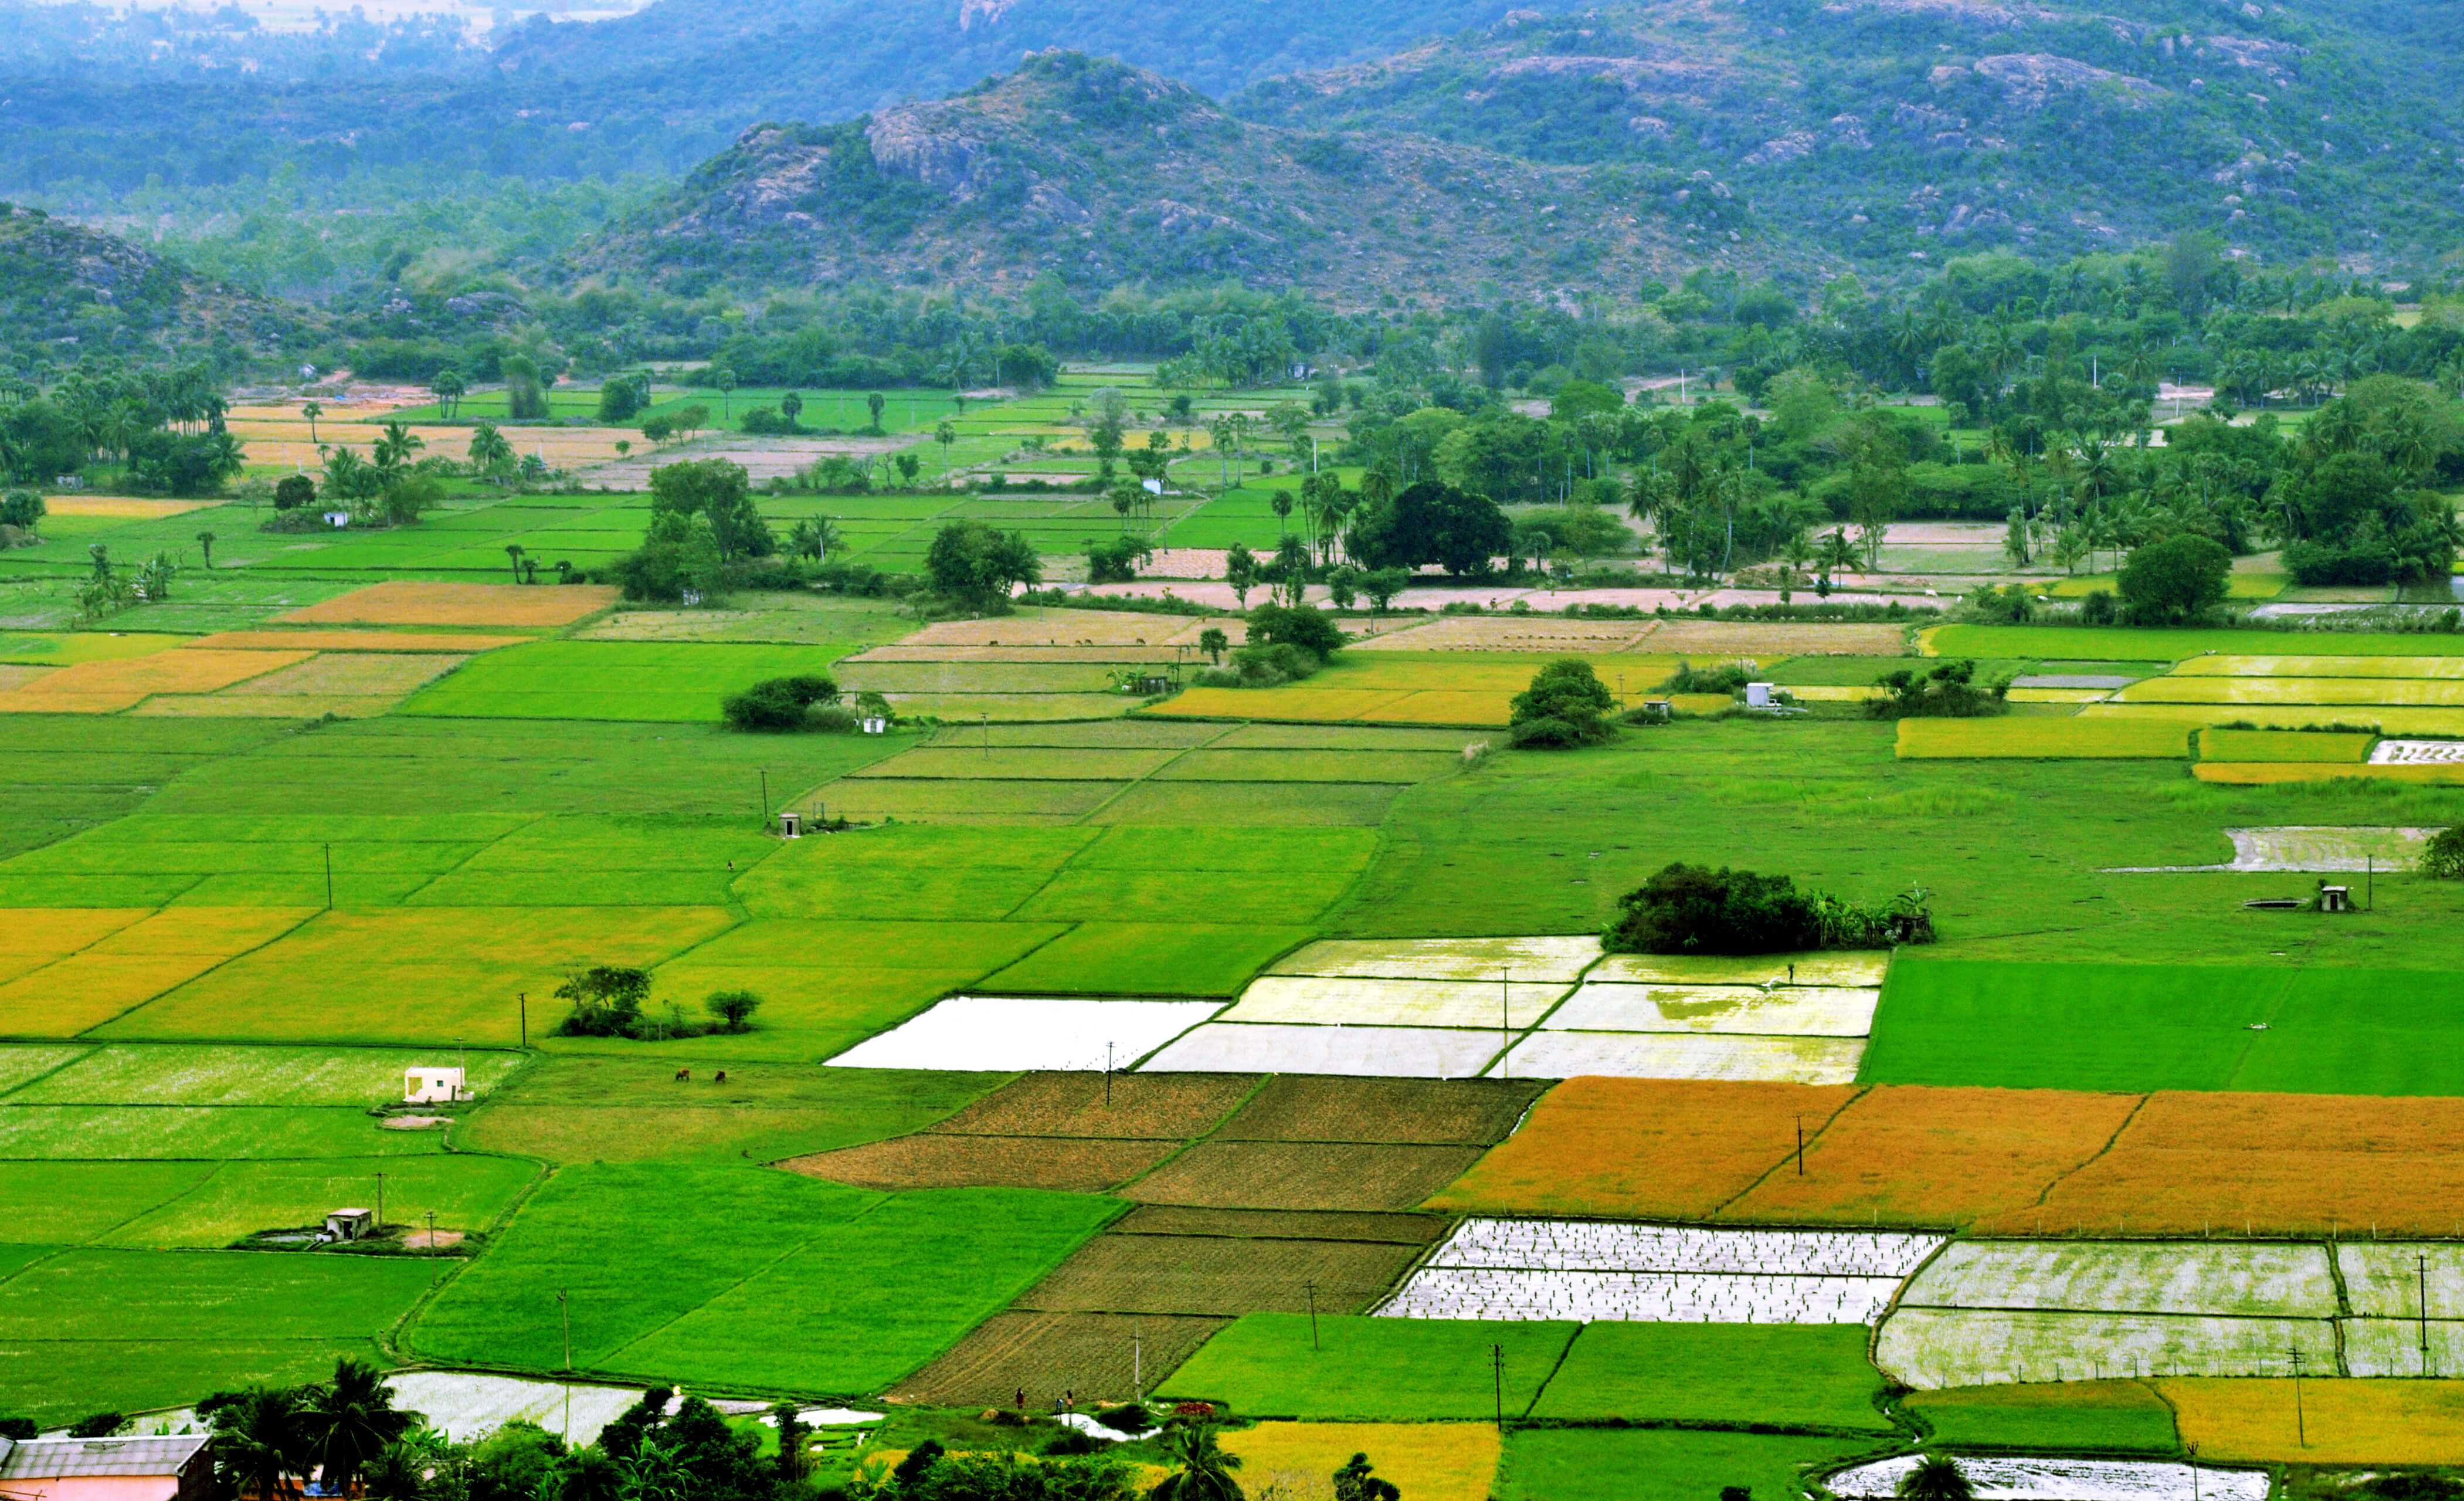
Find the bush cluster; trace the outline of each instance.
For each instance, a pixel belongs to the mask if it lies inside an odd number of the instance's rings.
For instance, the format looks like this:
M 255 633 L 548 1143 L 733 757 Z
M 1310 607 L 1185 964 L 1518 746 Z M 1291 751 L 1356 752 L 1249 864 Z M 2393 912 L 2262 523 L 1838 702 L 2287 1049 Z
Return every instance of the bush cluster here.
M 1791 877 L 1676 863 L 1668 865 L 1620 900 L 1618 915 L 1606 933 L 1605 945 L 1610 951 L 1680 954 L 1749 955 L 1811 951 L 1829 948 L 1881 948 L 1935 941 L 1927 894 L 1919 889 L 1871 907 L 1798 887 Z
M 844 722 L 815 706 L 835 705 L 842 693 L 833 679 L 822 674 L 799 674 L 763 680 L 724 699 L 721 712 L 732 728 L 747 731 L 777 732 L 808 729 L 852 729 L 853 716 L 847 716 Z
M 1509 743 L 1519 748 L 1568 748 L 1601 743 L 1614 734 L 1610 717 L 1615 700 L 1587 660 L 1567 657 L 1544 666 L 1526 690 L 1512 700 L 1509 712 Z
M 1974 680 L 1975 663 L 1966 660 L 1945 662 L 1925 673 L 1903 668 L 1878 678 L 1876 685 L 1887 690 L 1887 696 L 1867 700 L 1866 713 L 1876 718 L 1994 717 L 2008 712 L 2009 678 L 1979 685 Z
M 572 1010 L 553 1027 L 554 1035 L 659 1041 L 720 1033 L 738 1034 L 752 1030 L 752 1017 L 763 1004 L 759 994 L 741 989 L 716 990 L 704 999 L 703 1007 L 710 1021 L 688 1020 L 678 1006 L 669 1004 L 666 1016 L 651 1015 L 647 1008 L 652 982 L 648 971 L 627 966 L 598 965 L 571 973 L 552 994 L 569 1003 Z

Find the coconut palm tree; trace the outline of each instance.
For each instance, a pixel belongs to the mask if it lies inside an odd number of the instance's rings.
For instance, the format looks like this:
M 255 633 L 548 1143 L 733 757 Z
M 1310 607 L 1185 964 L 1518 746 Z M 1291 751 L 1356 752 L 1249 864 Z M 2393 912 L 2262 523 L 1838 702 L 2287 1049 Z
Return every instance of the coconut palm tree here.
M 212 568 L 211 552 L 216 536 L 211 530 L 204 530 L 195 535 L 202 550 L 205 568 L 209 572 Z
M 226 1394 L 200 1403 L 199 1413 L 212 1428 L 219 1464 L 237 1480 L 239 1495 L 261 1501 L 280 1501 L 293 1475 L 304 1475 L 311 1465 L 310 1446 L 296 1391 L 257 1386 L 236 1394 Z
M 1242 1464 L 1238 1456 L 1222 1451 L 1218 1443 L 1215 1425 L 1211 1422 L 1196 1421 L 1177 1424 L 1162 1437 L 1161 1446 L 1177 1468 L 1149 1492 L 1149 1501 L 1243 1501 L 1243 1492 L 1232 1473 Z
M 389 1384 L 372 1364 L 347 1357 L 339 1359 L 332 1380 L 308 1388 L 296 1418 L 306 1456 L 321 1469 L 320 1479 L 326 1490 L 348 1492 L 370 1463 L 414 1429 L 417 1416 L 395 1408 Z

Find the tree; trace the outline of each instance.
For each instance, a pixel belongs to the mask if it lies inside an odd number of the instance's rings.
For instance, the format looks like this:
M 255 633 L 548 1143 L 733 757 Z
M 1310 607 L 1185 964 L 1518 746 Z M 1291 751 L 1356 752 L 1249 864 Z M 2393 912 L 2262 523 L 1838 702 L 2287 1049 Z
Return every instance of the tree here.
M 740 989 L 715 991 L 704 999 L 704 1007 L 715 1019 L 716 1030 L 729 1033 L 742 1033 L 751 1030 L 750 1017 L 762 1005 L 762 998 L 752 991 Z
M 468 449 L 468 458 L 474 470 L 488 476 L 501 476 L 514 468 L 517 462 L 515 452 L 499 429 L 493 424 L 483 422 L 475 425 Z
M 869 430 L 877 434 L 883 431 L 883 417 L 886 407 L 886 397 L 879 391 L 867 393 L 866 404 L 869 418 Z
M 338 1361 L 331 1380 L 307 1387 L 297 1422 L 311 1461 L 321 1468 L 321 1478 L 329 1490 L 350 1491 L 362 1469 L 412 1430 L 417 1416 L 394 1408 L 390 1387 L 373 1364 L 346 1356 Z
M 1041 561 L 1032 544 L 1019 531 L 1002 532 L 982 521 L 968 519 L 942 525 L 927 551 L 926 570 L 936 590 L 982 612 L 1004 611 L 1015 586 L 1041 583 Z
M 540 371 L 537 364 L 526 356 L 511 355 L 499 361 L 499 367 L 506 390 L 508 419 L 515 421 L 540 421 L 547 418 L 549 411 Z
M 950 452 L 957 437 L 957 431 L 954 423 L 946 418 L 936 424 L 933 439 L 941 446 L 944 457 L 944 473 L 950 468 Z
M 1509 739 L 1515 746 L 1527 748 L 1568 748 L 1603 742 L 1614 735 L 1609 717 L 1616 706 L 1612 695 L 1589 663 L 1582 658 L 1564 658 L 1542 667 L 1526 690 L 1512 699 L 1509 712 Z
M 597 417 L 602 426 L 615 426 L 632 421 L 643 409 L 642 388 L 631 377 L 610 377 L 603 383 L 598 399 Z
M 723 576 L 723 567 L 709 519 L 703 515 L 653 514 L 643 545 L 618 562 L 614 570 L 627 599 L 644 602 L 678 602 L 689 596 L 705 600 L 715 592 Z
M 1458 577 L 1486 574 L 1496 558 L 1509 554 L 1513 544 L 1511 523 L 1489 498 L 1437 481 L 1423 481 L 1402 490 L 1388 502 L 1365 502 L 1353 523 L 1349 552 L 1365 566 L 1414 568 L 1433 562 Z
M 709 520 L 713 539 L 722 562 L 741 557 L 765 557 L 777 552 L 776 540 L 753 500 L 747 471 L 727 459 L 707 459 L 669 464 L 653 471 L 650 477 L 652 518 L 665 514 L 705 517 Z
M 649 972 L 636 967 L 598 965 L 571 972 L 552 994 L 571 1004 L 572 1011 L 558 1024 L 559 1034 L 582 1036 L 624 1036 L 637 1024 L 652 984 Z
M 1269 500 L 1270 508 L 1278 519 L 1280 539 L 1287 524 L 1288 519 L 1294 508 L 1294 496 L 1287 490 L 1276 490 Z
M 1214 1424 L 1199 1420 L 1175 1424 L 1162 1437 L 1160 1445 L 1175 1469 L 1148 1492 L 1148 1501 L 1243 1501 L 1243 1492 L 1232 1472 L 1240 1467 L 1240 1458 L 1220 1448 Z
M 762 680 L 722 700 L 722 715 L 733 728 L 747 731 L 781 731 L 804 728 L 810 723 L 809 711 L 814 705 L 835 703 L 842 694 L 834 680 L 823 674 L 797 674 Z
M 2121 597 L 2134 625 L 2169 625 L 2194 620 L 2222 606 L 2228 595 L 2232 557 L 2221 544 L 2200 535 L 2184 534 L 2136 549 L 2125 563 L 2118 580 Z
M 723 419 L 732 421 L 732 394 L 738 385 L 733 369 L 719 368 L 713 376 L 714 385 L 722 393 L 723 410 Z
M 516 583 L 521 583 L 522 567 L 522 561 L 526 551 L 525 547 L 518 543 L 507 543 L 504 548 L 512 566 Z
M 2422 873 L 2436 879 L 2464 879 L 2464 825 L 2444 828 L 2427 842 L 2420 867 Z
M 1252 646 L 1289 645 L 1322 659 L 1331 658 L 1345 646 L 1345 636 L 1332 617 L 1318 609 L 1305 606 L 1264 604 L 1248 612 L 1248 643 Z
M 1400 1501 L 1399 1488 L 1375 1475 L 1366 1454 L 1357 1452 L 1332 1475 L 1333 1501 Z
M 1090 582 L 1098 584 L 1128 582 L 1135 578 L 1137 568 L 1151 560 L 1154 550 L 1152 543 L 1143 536 L 1126 534 L 1112 539 L 1089 541 L 1085 545 Z
M 1388 609 L 1395 599 L 1409 586 L 1412 575 L 1408 570 L 1398 567 L 1372 568 L 1362 576 L 1362 588 L 1371 598 L 1373 605 L 1373 619 Z
M 1211 663 L 1220 666 L 1223 655 L 1230 644 L 1227 634 L 1221 629 L 1210 626 L 1201 631 L 1198 644 L 1200 650 L 1207 653 Z
M 1899 1483 L 1896 1493 L 1907 1501 L 1973 1501 L 1973 1489 L 1967 1476 L 1949 1457 L 1939 1455 L 1925 1455 Z
M 805 404 L 798 391 L 788 390 L 781 397 L 779 404 L 779 409 L 785 419 L 790 431 L 801 430 L 800 417 Z M 877 414 L 874 427 L 878 428 Z
M 450 421 L 453 417 L 458 403 L 468 391 L 468 384 L 457 369 L 447 367 L 438 371 L 429 382 L 431 391 L 437 396 L 443 416 Z
M 1245 595 L 1260 581 L 1258 561 L 1244 543 L 1236 541 L 1227 548 L 1225 562 L 1226 582 L 1235 593 L 1238 606 L 1245 610 Z
M 301 411 L 311 430 L 311 446 L 319 446 L 319 441 L 317 430 L 317 423 L 324 409 L 319 402 L 312 400 L 303 404 Z
M 43 497 L 35 491 L 25 489 L 12 489 L 0 496 L 0 524 L 32 533 L 35 530 L 48 509 Z
M 305 1474 L 312 1462 L 313 1445 L 302 1424 L 297 1392 L 259 1385 L 237 1393 L 214 1393 L 197 1403 L 196 1412 L 213 1433 L 215 1463 L 235 1492 L 272 1501 L 283 1494 L 290 1476 Z
M 200 545 L 203 558 L 203 565 L 208 572 L 212 570 L 211 553 L 216 534 L 209 530 L 203 530 L 196 534 L 196 540 Z
M 1791 877 L 1696 866 L 1676 862 L 1665 867 L 1619 901 L 1619 911 L 1607 935 L 1606 946 L 1619 952 L 1742 955 L 1797 952 L 1821 947 L 1822 932 L 1819 912 L 1812 895 L 1798 891 Z

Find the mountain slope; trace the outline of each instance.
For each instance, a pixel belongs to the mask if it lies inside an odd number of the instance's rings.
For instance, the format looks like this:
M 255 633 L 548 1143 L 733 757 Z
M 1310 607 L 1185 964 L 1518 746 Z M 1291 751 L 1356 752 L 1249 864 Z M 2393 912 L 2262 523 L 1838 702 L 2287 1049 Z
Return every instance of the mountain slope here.
M 0 206 L 0 347 L 69 361 L 88 351 L 134 352 L 146 346 L 189 351 L 218 344 L 255 354 L 297 348 L 318 332 L 317 320 L 295 306 L 212 281 L 124 240 L 21 208 Z
M 1619 285 L 1732 255 L 1733 204 L 1722 184 L 1672 174 L 1601 174 L 1535 166 L 1492 153 L 1413 139 L 1288 131 L 1239 121 L 1189 88 L 1118 63 L 1055 52 L 1030 57 L 1015 74 L 951 99 L 891 108 L 846 124 L 759 126 L 698 171 L 650 215 L 583 253 L 584 271 L 645 274 L 667 284 L 875 281 L 1004 289 L 1050 273 L 1078 287 L 1242 279 L 1256 287 L 1301 287 L 1355 306 L 1385 298 L 1465 297 L 1485 283 L 1519 294 Z
M 1747 197 L 1766 232 L 1882 259 L 1928 246 L 2006 246 L 2063 254 L 2207 229 L 2249 249 L 2272 254 L 2434 253 L 2452 241 L 2464 214 L 2464 127 L 2452 104 L 2464 69 L 2453 41 L 2453 8 L 2414 0 L 2260 5 L 2189 0 L 1660 0 L 1549 17 L 1527 15 L 1367 63 L 1264 83 L 1232 101 L 1245 119 L 1295 128 L 1411 132 L 1566 165 L 1609 164 L 1714 170 Z

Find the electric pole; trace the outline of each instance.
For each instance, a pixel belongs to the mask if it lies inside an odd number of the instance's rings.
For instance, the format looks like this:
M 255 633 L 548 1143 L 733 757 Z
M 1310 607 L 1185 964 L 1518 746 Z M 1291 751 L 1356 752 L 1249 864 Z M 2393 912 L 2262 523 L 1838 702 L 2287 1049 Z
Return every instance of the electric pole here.
M 1495 1406 L 1495 1419 L 1497 1430 L 1503 1435 L 1503 1386 L 1502 1382 L 1503 1358 L 1502 1344 L 1492 1344 L 1493 1395 Z

